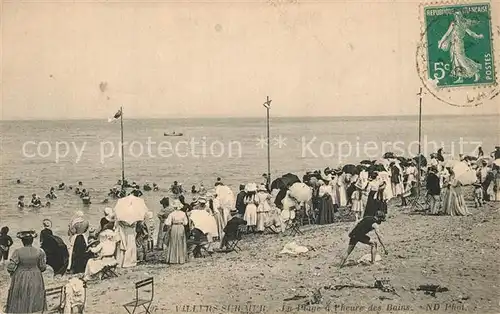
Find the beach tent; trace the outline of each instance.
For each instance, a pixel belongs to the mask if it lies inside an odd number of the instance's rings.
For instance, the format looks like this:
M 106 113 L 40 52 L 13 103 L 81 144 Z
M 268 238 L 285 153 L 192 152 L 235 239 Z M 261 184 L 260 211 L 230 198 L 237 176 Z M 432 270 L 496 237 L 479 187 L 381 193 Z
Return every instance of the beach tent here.
M 148 211 L 148 209 L 143 199 L 132 195 L 119 199 L 117 203 L 114 208 L 114 210 L 117 221 L 121 221 L 131 225 L 136 222 L 144 220 L 145 216 Z

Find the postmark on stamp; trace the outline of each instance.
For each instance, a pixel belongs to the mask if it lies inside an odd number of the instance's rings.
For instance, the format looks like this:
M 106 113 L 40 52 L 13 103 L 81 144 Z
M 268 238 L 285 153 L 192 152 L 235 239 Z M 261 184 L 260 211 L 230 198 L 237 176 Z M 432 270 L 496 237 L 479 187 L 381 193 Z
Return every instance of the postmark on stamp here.
M 500 93 L 497 82 L 497 72 L 500 68 L 494 57 L 495 53 L 495 40 L 498 44 L 499 39 L 494 30 L 497 26 L 492 24 L 491 13 L 491 5 L 488 3 L 429 5 L 421 7 L 421 18 L 422 28 L 421 39 L 417 52 L 417 71 L 422 81 L 429 92 L 437 98 L 450 105 L 463 106 L 478 106 L 488 99 L 492 99 Z

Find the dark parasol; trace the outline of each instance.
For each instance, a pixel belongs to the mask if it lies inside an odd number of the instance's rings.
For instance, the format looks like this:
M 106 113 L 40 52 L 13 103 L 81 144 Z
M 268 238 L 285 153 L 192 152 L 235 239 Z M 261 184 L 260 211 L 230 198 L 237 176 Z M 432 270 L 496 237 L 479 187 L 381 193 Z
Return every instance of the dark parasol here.
M 386 152 L 385 154 L 384 152 L 383 158 L 386 159 L 392 158 L 396 158 L 395 154 L 392 152 Z
M 286 189 L 295 183 L 300 182 L 301 182 L 299 178 L 295 175 L 291 173 L 288 173 L 279 178 L 274 180 L 271 185 L 271 190 L 276 189 Z
M 68 249 L 64 242 L 60 237 L 53 235 L 47 235 L 42 243 L 41 248 L 45 251 L 47 264 L 53 269 L 55 275 L 64 275 L 66 271 L 69 262 L 69 258 Z
M 427 160 L 421 153 L 420 158 L 420 162 L 422 167 L 426 167 L 427 165 Z M 418 166 L 419 159 L 418 155 L 417 157 L 416 155 L 413 159 Z
M 342 169 L 342 172 L 352 174 L 356 172 L 357 170 L 355 165 L 351 164 L 346 164 L 348 165 L 344 165 Z

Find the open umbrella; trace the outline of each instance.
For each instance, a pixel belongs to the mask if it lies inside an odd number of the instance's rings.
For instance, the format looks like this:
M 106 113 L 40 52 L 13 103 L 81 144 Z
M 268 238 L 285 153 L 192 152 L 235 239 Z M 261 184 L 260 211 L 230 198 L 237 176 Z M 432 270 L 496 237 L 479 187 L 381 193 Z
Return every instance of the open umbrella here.
M 395 154 L 392 152 L 386 152 L 385 154 L 384 152 L 383 158 L 387 158 L 385 159 L 392 158 L 396 158 Z
M 466 163 L 462 162 L 458 162 L 453 165 L 452 169 L 455 174 L 455 179 L 461 183 L 463 185 L 468 185 L 472 184 L 476 181 L 477 177 L 476 176 L 476 172 L 469 167 Z
M 427 165 L 427 160 L 421 153 L 420 158 L 421 167 L 426 167 Z M 419 159 L 418 155 L 417 157 L 416 155 L 413 159 L 418 166 Z
M 217 195 L 220 201 L 223 208 L 228 208 L 233 207 L 235 203 L 235 199 L 233 191 L 227 186 L 223 185 L 222 185 L 215 187 L 215 192 Z
M 119 199 L 117 203 L 114 208 L 115 215 L 117 221 L 121 221 L 130 224 L 130 225 L 138 221 L 144 220 L 145 214 L 149 211 L 143 199 L 130 195 L 123 198 Z
M 352 164 L 346 164 L 348 165 L 344 165 L 342 169 L 342 172 L 350 174 L 353 174 L 356 170 L 356 166 Z
M 218 232 L 217 225 L 215 218 L 209 213 L 205 210 L 192 210 L 190 213 L 190 218 L 193 223 L 195 228 L 199 229 L 204 233 L 208 233 L 214 236 L 219 233 Z
M 271 185 L 271 189 L 280 189 L 287 188 L 293 184 L 297 182 L 301 182 L 299 178 L 295 175 L 291 173 L 288 173 L 273 181 Z
M 458 160 L 447 160 L 444 165 L 446 169 L 447 168 L 452 168 L 452 169 L 454 168 L 456 164 L 458 164 L 463 163 Z
M 289 189 L 290 192 L 289 195 L 299 202 L 305 202 L 309 201 L 312 197 L 312 192 L 311 188 L 307 185 L 303 183 L 294 183 Z
M 492 158 L 488 156 L 483 156 L 481 157 L 476 160 L 476 164 L 479 166 L 481 166 L 483 163 L 484 162 L 488 165 L 492 164 L 493 162 L 493 158 Z

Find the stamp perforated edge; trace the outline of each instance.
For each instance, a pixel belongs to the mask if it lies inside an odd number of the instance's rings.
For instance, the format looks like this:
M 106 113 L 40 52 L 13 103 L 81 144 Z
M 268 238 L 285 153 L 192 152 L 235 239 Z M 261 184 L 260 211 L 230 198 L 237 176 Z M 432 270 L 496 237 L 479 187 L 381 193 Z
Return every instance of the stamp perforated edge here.
M 448 91 L 447 92 L 470 90 L 483 90 L 488 89 L 492 90 L 491 97 L 487 98 L 490 100 L 494 98 L 500 94 L 500 90 L 495 90 L 495 88 L 499 86 L 500 58 L 496 58 L 496 48 L 500 51 L 500 47 L 496 47 L 500 43 L 500 24 L 496 25 L 491 17 L 494 7 L 492 2 L 459 0 L 455 1 L 443 0 L 445 1 L 428 1 L 419 3 L 420 37 L 418 43 L 416 55 L 416 63 L 417 73 L 422 83 L 429 92 L 436 98 L 449 105 L 459 107 L 474 107 L 482 105 L 483 101 L 476 103 L 465 105 L 461 105 L 448 101 L 437 95 L 431 89 L 426 81 L 428 71 L 427 66 L 424 67 L 420 66 L 423 64 L 427 65 L 427 40 L 425 35 L 427 31 L 427 27 L 425 21 L 425 8 L 432 7 L 478 5 L 485 4 L 489 5 L 490 11 L 490 35 L 493 58 L 493 62 L 495 67 L 495 82 L 486 84 L 449 87 L 435 87 L 436 92 Z M 424 62 L 419 62 L 419 58 L 423 58 Z M 499 35 L 494 35 L 496 30 Z

